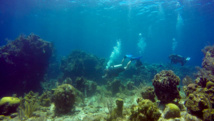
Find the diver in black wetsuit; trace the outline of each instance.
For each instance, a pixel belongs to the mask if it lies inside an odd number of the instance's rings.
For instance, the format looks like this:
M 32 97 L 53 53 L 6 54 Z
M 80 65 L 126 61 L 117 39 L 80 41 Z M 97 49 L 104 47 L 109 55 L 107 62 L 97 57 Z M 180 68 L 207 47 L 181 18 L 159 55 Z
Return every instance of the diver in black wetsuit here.
M 136 61 L 136 66 L 141 66 L 142 64 L 140 60 L 140 58 L 143 56 L 139 57 L 134 57 L 131 55 L 125 55 L 123 59 L 122 60 L 121 64 L 111 66 L 105 70 L 105 75 L 101 77 L 104 78 L 109 77 L 109 78 L 118 76 L 121 72 L 125 71 L 130 65 L 132 61 Z M 125 67 L 123 66 L 124 60 L 127 58 L 131 59 L 130 60 L 126 65 Z
M 175 64 L 180 63 L 182 67 L 188 60 L 189 62 L 190 58 L 191 57 L 188 57 L 186 58 L 180 55 L 173 54 L 169 56 L 169 60 L 170 59 L 172 64 Z

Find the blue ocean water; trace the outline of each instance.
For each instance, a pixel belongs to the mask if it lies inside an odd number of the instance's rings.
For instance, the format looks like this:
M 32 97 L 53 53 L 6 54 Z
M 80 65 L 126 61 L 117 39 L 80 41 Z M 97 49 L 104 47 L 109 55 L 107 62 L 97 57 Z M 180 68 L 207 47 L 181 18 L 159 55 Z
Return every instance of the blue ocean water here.
M 38 35 L 43 39 L 54 43 L 59 58 L 68 55 L 72 50 L 77 49 L 92 53 L 100 57 L 108 58 L 110 55 L 117 41 L 121 41 L 121 48 L 120 53 L 121 57 L 126 54 L 132 54 L 136 56 L 143 56 L 142 61 L 150 63 L 169 63 L 168 55 L 173 54 L 179 54 L 185 57 L 191 57 L 191 59 L 188 63 L 188 65 L 196 65 L 200 66 L 202 61 L 203 55 L 201 51 L 206 45 L 214 44 L 214 0 L 8 0 L 0 0 L 0 44 L 2 45 L 6 44 L 5 39 L 13 40 L 21 34 L 27 35 L 31 33 L 34 33 Z

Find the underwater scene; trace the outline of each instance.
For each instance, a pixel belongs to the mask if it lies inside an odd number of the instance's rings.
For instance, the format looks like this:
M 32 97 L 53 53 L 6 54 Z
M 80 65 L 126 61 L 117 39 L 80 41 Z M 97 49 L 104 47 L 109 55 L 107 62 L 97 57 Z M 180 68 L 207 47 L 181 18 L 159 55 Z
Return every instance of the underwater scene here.
M 0 121 L 214 121 L 214 0 L 0 0 L 0 37 Z

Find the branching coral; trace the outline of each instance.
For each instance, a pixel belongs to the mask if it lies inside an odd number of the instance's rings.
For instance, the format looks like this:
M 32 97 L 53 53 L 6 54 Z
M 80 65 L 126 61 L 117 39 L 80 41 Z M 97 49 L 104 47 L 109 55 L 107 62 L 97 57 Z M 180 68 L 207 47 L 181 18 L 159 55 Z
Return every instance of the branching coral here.
M 47 107 L 51 105 L 51 96 L 52 98 L 51 92 L 47 91 L 43 93 L 39 98 L 40 105 L 43 106 Z
M 18 114 L 20 120 L 24 120 L 33 116 L 33 112 L 37 110 L 39 107 L 38 99 L 38 95 L 37 93 L 33 93 L 32 91 L 30 92 L 27 94 L 26 94 L 24 98 L 21 98 L 21 101 L 18 111 L 19 116 Z

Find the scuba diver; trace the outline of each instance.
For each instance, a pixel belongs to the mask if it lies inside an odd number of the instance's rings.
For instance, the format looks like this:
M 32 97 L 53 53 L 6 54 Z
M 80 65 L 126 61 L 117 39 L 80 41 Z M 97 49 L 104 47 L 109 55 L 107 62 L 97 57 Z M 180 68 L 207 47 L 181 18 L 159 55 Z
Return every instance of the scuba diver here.
M 173 54 L 169 56 L 169 60 L 170 59 L 172 64 L 175 64 L 180 63 L 182 67 L 187 61 L 188 61 L 192 58 L 188 57 L 186 57 L 186 58 L 180 55 Z
M 130 65 L 132 61 L 136 61 L 136 62 L 135 66 L 138 67 L 140 67 L 142 65 L 142 61 L 141 63 L 140 58 L 143 56 L 138 57 L 134 57 L 131 55 L 125 55 L 123 59 L 122 60 L 121 64 L 111 66 L 105 70 L 105 75 L 101 77 L 104 78 L 109 77 L 109 78 L 118 76 L 121 72 L 125 71 Z M 123 67 L 124 60 L 128 58 L 130 59 L 124 68 L 124 65 Z

